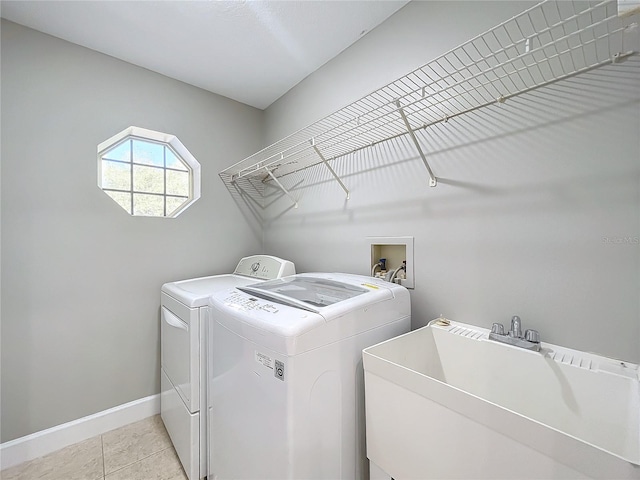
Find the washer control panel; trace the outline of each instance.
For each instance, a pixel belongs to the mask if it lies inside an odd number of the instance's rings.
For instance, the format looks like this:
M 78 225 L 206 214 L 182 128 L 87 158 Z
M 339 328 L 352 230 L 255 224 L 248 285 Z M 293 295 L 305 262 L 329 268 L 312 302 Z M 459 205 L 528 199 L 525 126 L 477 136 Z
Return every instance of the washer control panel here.
M 279 312 L 279 309 L 277 305 L 254 297 L 251 297 L 241 293 L 235 293 L 225 298 L 225 303 L 228 305 L 232 305 L 237 308 L 247 311 L 255 311 L 260 310 L 265 312 L 274 314 Z
M 281 278 L 281 277 L 295 274 L 295 267 L 292 262 L 275 257 L 266 255 L 255 255 L 241 259 L 236 268 L 234 273 L 239 275 L 266 280 Z

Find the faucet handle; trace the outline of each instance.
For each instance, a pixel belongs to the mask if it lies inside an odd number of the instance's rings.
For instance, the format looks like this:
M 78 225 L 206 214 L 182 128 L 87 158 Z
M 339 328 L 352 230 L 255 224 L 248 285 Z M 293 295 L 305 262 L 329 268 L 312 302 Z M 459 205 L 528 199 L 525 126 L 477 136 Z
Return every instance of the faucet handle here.
M 531 329 L 527 329 L 525 332 L 524 338 L 528 341 L 534 343 L 540 343 L 540 336 L 538 331 Z
M 500 323 L 493 323 L 492 327 L 491 332 L 492 333 L 500 335 L 505 335 L 504 328 L 504 326 Z

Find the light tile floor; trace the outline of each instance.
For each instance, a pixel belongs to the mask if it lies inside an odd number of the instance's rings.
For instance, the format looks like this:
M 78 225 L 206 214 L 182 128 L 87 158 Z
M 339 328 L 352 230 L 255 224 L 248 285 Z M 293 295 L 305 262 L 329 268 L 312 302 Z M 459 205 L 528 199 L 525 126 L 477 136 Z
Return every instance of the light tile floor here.
M 37 459 L 0 471 L 0 480 L 188 480 L 184 472 L 159 415 L 146 419 L 92 438 Z

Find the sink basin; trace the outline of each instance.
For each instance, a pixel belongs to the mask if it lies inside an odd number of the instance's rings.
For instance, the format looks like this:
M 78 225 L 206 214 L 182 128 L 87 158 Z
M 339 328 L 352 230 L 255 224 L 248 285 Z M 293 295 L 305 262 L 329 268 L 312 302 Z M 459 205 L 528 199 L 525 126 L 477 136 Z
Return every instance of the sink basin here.
M 489 330 L 457 322 L 438 327 L 433 321 L 430 325 L 364 350 L 367 451 L 370 462 L 395 479 L 487 478 L 601 478 L 640 479 L 640 385 L 637 365 L 545 343 L 541 343 L 541 352 L 536 352 L 488 340 Z

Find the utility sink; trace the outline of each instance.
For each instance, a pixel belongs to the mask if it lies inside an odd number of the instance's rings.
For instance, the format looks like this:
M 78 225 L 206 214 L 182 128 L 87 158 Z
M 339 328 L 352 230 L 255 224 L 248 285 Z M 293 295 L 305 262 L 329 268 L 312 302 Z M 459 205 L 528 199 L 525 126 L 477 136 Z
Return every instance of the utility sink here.
M 372 472 L 380 470 L 393 479 L 498 478 L 629 478 L 640 479 L 640 385 L 637 365 L 545 343 L 537 352 L 489 340 L 489 330 L 457 322 L 441 325 L 433 322 L 428 326 L 368 348 L 364 350 L 367 456 L 373 464 Z

